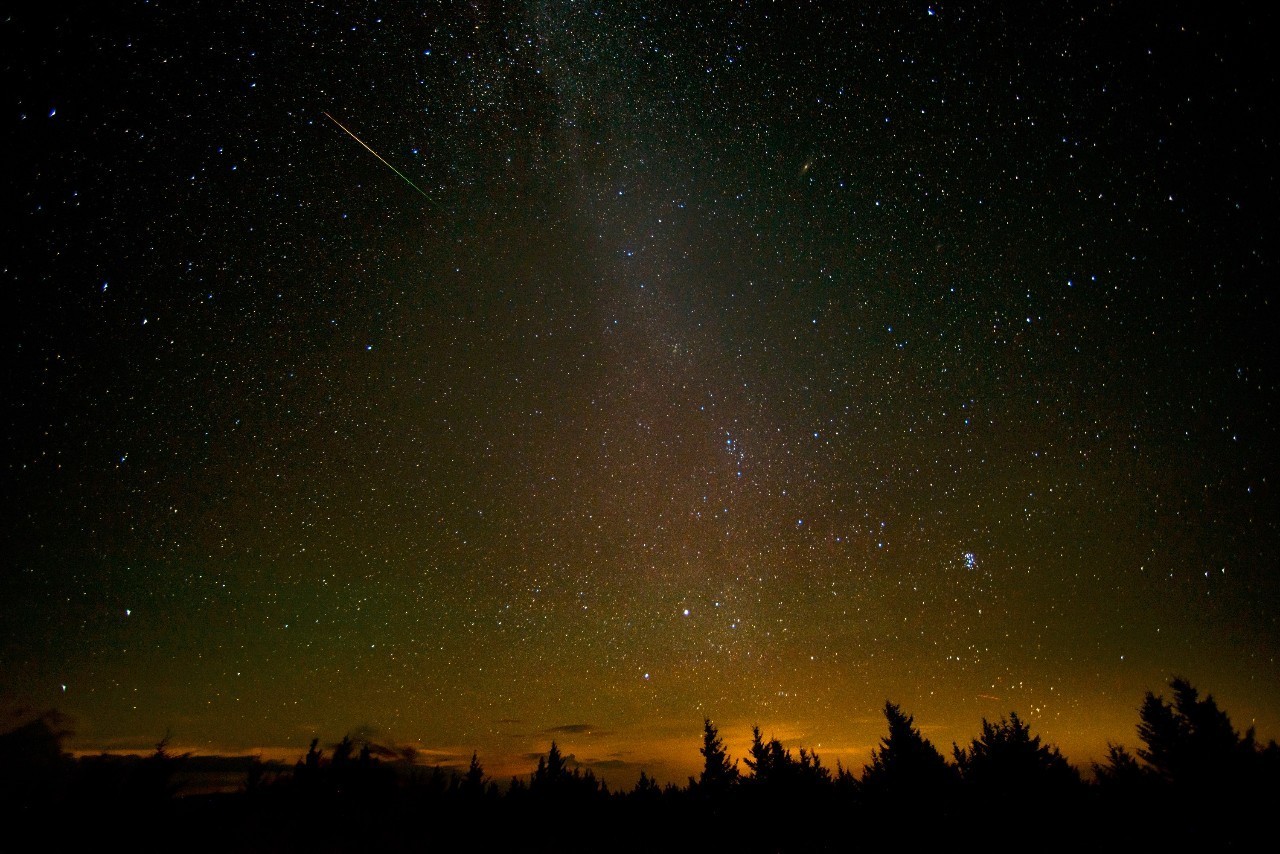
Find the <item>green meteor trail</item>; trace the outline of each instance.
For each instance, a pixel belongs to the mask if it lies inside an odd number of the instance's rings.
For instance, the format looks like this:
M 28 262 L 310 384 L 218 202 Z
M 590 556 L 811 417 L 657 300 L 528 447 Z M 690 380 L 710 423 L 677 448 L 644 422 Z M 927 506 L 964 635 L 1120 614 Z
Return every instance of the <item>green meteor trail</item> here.
M 430 196 L 426 193 L 406 176 L 365 143 L 350 130 L 328 113 L 322 112 L 325 116 L 342 130 L 358 142 L 363 147 L 423 196 L 430 199 Z

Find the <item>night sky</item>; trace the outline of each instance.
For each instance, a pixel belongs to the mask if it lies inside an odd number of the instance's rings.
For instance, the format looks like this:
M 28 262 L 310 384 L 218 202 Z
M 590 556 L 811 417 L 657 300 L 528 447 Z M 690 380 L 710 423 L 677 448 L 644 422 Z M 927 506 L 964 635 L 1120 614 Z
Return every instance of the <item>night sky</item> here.
M 0 581 L 0 714 L 55 707 L 71 716 L 76 750 L 146 750 L 169 730 L 176 748 L 300 757 L 310 739 L 360 735 L 448 764 L 478 753 L 493 774 L 525 773 L 553 738 L 582 765 L 627 786 L 642 767 L 666 781 L 695 770 L 703 716 L 711 716 L 740 757 L 751 725 L 859 770 L 886 726 L 878 710 L 892 698 L 944 749 L 1013 709 L 1079 766 L 1133 736 L 1142 695 L 1182 674 L 1263 738 L 1280 737 L 1277 275 L 1280 270 L 1274 16 L 1235 5 L 1129 4 L 587 3 L 33 3 L 0 22 L 4 84 L 4 559 Z

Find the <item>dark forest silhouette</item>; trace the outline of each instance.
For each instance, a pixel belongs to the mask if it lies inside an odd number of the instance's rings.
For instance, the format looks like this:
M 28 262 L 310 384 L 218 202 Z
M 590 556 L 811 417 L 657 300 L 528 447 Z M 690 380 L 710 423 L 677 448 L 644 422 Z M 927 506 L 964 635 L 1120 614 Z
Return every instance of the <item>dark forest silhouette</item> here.
M 63 750 L 67 722 L 56 712 L 45 713 L 0 736 L 0 807 L 7 826 L 30 836 L 33 850 L 79 849 L 113 840 L 139 850 L 431 851 L 444 848 L 666 851 L 670 850 L 833 851 L 961 844 L 1019 850 L 1220 850 L 1240 847 L 1256 833 L 1275 841 L 1273 809 L 1280 800 L 1280 747 L 1235 730 L 1227 713 L 1183 679 L 1173 679 L 1170 700 L 1148 692 L 1138 710 L 1137 749 L 1110 744 L 1106 761 L 1094 764 L 1089 782 L 1017 715 L 983 723 L 969 745 L 952 745 L 951 761 L 920 732 L 911 716 L 891 701 L 884 705 L 887 732 L 860 773 L 839 764 L 832 770 L 806 747 L 793 751 L 756 727 L 746 756 L 733 759 L 711 720 L 703 721 L 701 772 L 684 786 L 659 784 L 645 772 L 631 790 L 615 791 L 552 744 L 531 773 L 500 787 L 473 753 L 466 771 L 429 768 L 347 735 L 325 754 L 317 738 L 293 768 L 250 761 L 238 792 L 183 794 L 179 781 L 190 756 L 169 753 L 167 735 L 148 757 L 72 757 Z

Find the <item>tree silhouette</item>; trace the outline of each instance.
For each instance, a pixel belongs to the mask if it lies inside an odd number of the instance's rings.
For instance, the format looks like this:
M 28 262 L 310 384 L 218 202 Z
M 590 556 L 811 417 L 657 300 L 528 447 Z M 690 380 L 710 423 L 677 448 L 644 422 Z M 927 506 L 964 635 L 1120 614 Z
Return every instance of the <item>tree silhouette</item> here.
M 758 726 L 754 726 L 752 744 L 744 761 L 752 773 L 745 781 L 754 786 L 766 786 L 777 790 L 792 791 L 827 786 L 832 782 L 831 771 L 822 765 L 820 757 L 815 753 L 800 747 L 798 760 L 776 737 L 765 742 L 762 737 Z
M 334 748 L 331 760 L 331 764 L 336 767 L 340 767 L 344 766 L 350 762 L 355 746 L 349 734 L 346 734 L 338 745 Z
M 942 794 L 954 781 L 956 772 L 929 740 L 925 738 L 915 726 L 913 716 L 904 713 L 898 705 L 885 701 L 884 714 L 888 723 L 889 734 L 881 740 L 880 747 L 872 750 L 872 763 L 864 767 L 862 786 L 864 793 L 872 797 L 935 796 Z
M 64 727 L 65 718 L 56 710 L 52 710 L 0 735 L 0 805 L 25 808 L 58 795 L 65 786 L 73 768 L 71 757 L 63 751 L 63 741 L 72 733 Z
M 557 744 L 553 741 L 546 757 L 539 757 L 537 767 L 531 779 L 530 789 L 551 789 L 563 784 L 568 775 L 563 757 Z
M 800 747 L 799 752 L 799 760 L 795 768 L 798 784 L 811 788 L 828 786 L 832 781 L 831 770 L 822 765 L 821 759 L 816 752 Z
M 662 795 L 662 790 L 654 779 L 648 776 L 644 770 L 641 770 L 639 778 L 635 786 L 631 792 L 631 796 L 642 801 L 651 803 L 660 799 Z
M 840 796 L 846 799 L 852 799 L 860 789 L 860 782 L 854 773 L 837 759 L 837 767 L 833 782 L 835 789 Z
M 1049 789 L 1064 790 L 1080 783 L 1079 773 L 1065 761 L 1058 748 L 1042 744 L 1039 736 L 1032 736 L 1029 728 L 1014 711 L 1009 717 L 994 724 L 983 718 L 981 736 L 973 740 L 968 750 L 955 746 L 954 751 L 957 767 L 965 783 L 981 788 L 998 790 L 1005 793 L 1031 796 Z
M 765 743 L 758 726 L 753 726 L 753 740 L 744 761 L 751 773 L 750 781 L 757 785 L 782 784 L 788 775 L 789 767 L 793 762 L 791 755 L 776 738 Z
M 529 793 L 545 799 L 584 798 L 608 794 L 607 785 L 596 778 L 593 772 L 589 769 L 584 772 L 579 768 L 569 769 L 568 764 L 572 757 L 566 759 L 562 754 L 557 744 L 553 741 L 547 756 L 539 758 L 537 767 L 530 778 Z
M 308 752 L 305 757 L 305 767 L 308 769 L 319 769 L 322 753 L 318 748 L 319 742 L 319 737 L 312 739 Z
M 1164 781 L 1182 785 L 1214 785 L 1243 770 L 1242 766 L 1257 753 L 1252 730 L 1242 738 L 1234 729 L 1226 712 L 1220 710 L 1211 694 L 1200 700 L 1198 690 L 1180 676 L 1169 683 L 1175 700 L 1168 704 L 1163 697 L 1147 692 L 1140 710 L 1139 737 L 1145 746 L 1136 751 Z
M 461 782 L 460 787 L 462 793 L 471 797 L 480 797 L 485 791 L 485 775 L 477 753 L 473 751 L 468 769 Z
M 954 745 L 955 765 L 950 764 L 900 707 L 888 701 L 883 708 L 888 728 L 859 777 L 839 763 L 834 774 L 806 747 L 794 752 L 755 726 L 741 775 L 711 719 L 704 719 L 700 772 L 685 788 L 660 784 L 644 771 L 632 789 L 611 797 L 606 785 L 553 742 L 532 774 L 514 778 L 504 795 L 485 775 L 477 751 L 460 770 L 424 769 L 358 735 L 344 737 L 326 757 L 317 738 L 289 774 L 266 775 L 262 762 L 250 763 L 244 788 L 229 794 L 175 793 L 176 770 L 195 776 L 209 770 L 205 756 L 180 769 L 164 738 L 150 757 L 108 755 L 74 759 L 62 752 L 57 718 L 47 716 L 0 735 L 0 817 L 14 825 L 54 828 L 64 815 L 84 816 L 85 834 L 123 816 L 164 840 L 200 833 L 199 845 L 211 850 L 258 850 L 418 850 L 421 819 L 440 828 L 493 830 L 496 847 L 571 850 L 606 847 L 630 850 L 843 850 L 851 825 L 871 848 L 929 849 L 954 844 L 956 828 L 972 821 L 989 848 L 1052 850 L 1224 849 L 1244 843 L 1250 826 L 1241 816 L 1266 815 L 1280 799 L 1280 746 L 1259 747 L 1252 732 L 1240 735 L 1214 700 L 1178 679 L 1169 702 L 1148 692 L 1140 711 L 1141 749 L 1133 753 L 1115 744 L 1094 768 L 1097 784 L 1086 788 L 1055 746 L 1044 744 L 1015 713 L 994 723 L 983 719 L 981 734 L 963 749 Z M 572 837 L 531 841 L 525 834 L 533 827 L 575 827 Z M 87 836 L 72 849 L 96 844 Z
M 696 784 L 704 793 L 722 793 L 738 781 L 739 773 L 736 762 L 731 764 L 726 748 L 715 727 L 709 718 L 704 718 L 703 745 L 698 752 L 704 757 L 704 766 Z
M 174 780 L 181 765 L 189 759 L 190 754 L 186 753 L 176 756 L 167 751 L 172 735 L 167 733 L 158 741 L 152 754 L 136 764 L 128 778 L 125 793 L 127 799 L 143 802 L 155 803 L 169 800 L 176 796 L 180 789 L 180 783 Z
M 1241 736 L 1210 694 L 1204 697 L 1183 677 L 1171 679 L 1172 703 L 1148 690 L 1140 707 L 1137 733 L 1142 745 L 1135 751 L 1146 766 L 1141 765 L 1122 748 L 1112 748 L 1107 764 L 1094 767 L 1101 789 L 1110 791 L 1111 798 L 1163 817 L 1172 830 L 1167 833 L 1168 841 L 1175 845 L 1227 848 L 1233 839 L 1244 840 L 1244 825 L 1238 816 L 1267 813 L 1280 798 L 1280 751 L 1272 746 L 1260 750 L 1252 728 Z
M 1094 762 L 1092 766 L 1096 778 L 1101 786 L 1130 789 L 1141 786 L 1150 781 L 1150 772 L 1123 746 L 1109 743 L 1107 760 L 1103 763 Z
M 753 739 L 747 755 L 743 760 L 751 774 L 751 781 L 760 782 L 762 776 L 768 767 L 769 759 L 768 747 L 764 742 L 759 728 L 756 724 L 752 729 Z

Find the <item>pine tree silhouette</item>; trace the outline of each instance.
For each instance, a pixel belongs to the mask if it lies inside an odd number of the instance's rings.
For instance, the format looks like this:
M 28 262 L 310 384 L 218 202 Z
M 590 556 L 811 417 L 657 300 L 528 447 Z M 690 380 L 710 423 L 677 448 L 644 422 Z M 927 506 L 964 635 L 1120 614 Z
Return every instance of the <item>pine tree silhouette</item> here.
M 914 725 L 914 717 L 904 713 L 898 705 L 885 701 L 884 714 L 888 723 L 889 734 L 882 739 L 879 748 L 872 751 L 872 762 L 863 768 L 862 791 L 872 797 L 896 797 L 930 795 L 941 795 L 955 780 L 956 772 L 929 740 L 924 737 Z
M 472 797 L 479 797 L 485 792 L 485 775 L 481 764 L 478 759 L 478 753 L 473 751 L 468 769 L 462 780 L 460 787 L 463 794 Z
M 552 741 L 547 757 L 539 757 L 537 767 L 531 779 L 531 789 L 553 789 L 564 784 L 568 776 L 565 762 L 556 742 Z
M 318 750 L 319 738 L 313 738 L 305 758 L 305 768 L 315 770 L 319 768 L 322 755 L 322 751 Z
M 751 773 L 750 782 L 756 785 L 776 785 L 786 783 L 794 761 L 790 754 L 776 738 L 765 743 L 758 726 L 753 726 L 753 739 L 748 754 L 744 761 Z
M 703 745 L 698 752 L 704 757 L 704 766 L 696 784 L 703 792 L 711 794 L 723 793 L 738 780 L 739 774 L 736 762 L 731 764 L 726 748 L 711 720 L 707 717 L 704 722 Z
M 1101 786 L 1125 790 L 1140 787 L 1151 781 L 1151 774 L 1124 746 L 1108 743 L 1108 751 L 1107 760 L 1103 763 L 1094 762 L 1092 766 L 1095 777 Z
M 644 802 L 652 802 L 660 799 L 662 795 L 662 791 L 655 780 L 647 775 L 645 771 L 641 770 L 639 778 L 635 786 L 631 792 L 631 796 Z
M 1057 747 L 1042 744 L 1039 736 L 1032 736 L 1029 728 L 1014 711 L 996 724 L 983 719 L 981 736 L 973 740 L 968 750 L 954 746 L 954 755 L 962 778 L 966 784 L 1029 797 L 1046 789 L 1067 789 L 1079 783 L 1079 774 L 1063 757 Z
M 1182 785 L 1216 785 L 1238 772 L 1257 753 L 1252 730 L 1243 739 L 1232 726 L 1229 716 L 1219 708 L 1211 694 L 1200 700 L 1198 691 L 1186 679 L 1174 678 L 1170 684 L 1174 697 L 1172 704 L 1148 691 L 1140 709 L 1139 737 L 1145 746 L 1136 751 L 1164 781 Z
M 331 760 L 331 764 L 336 767 L 344 766 L 350 762 L 355 748 L 355 746 L 349 734 L 343 736 L 343 740 L 334 748 Z

